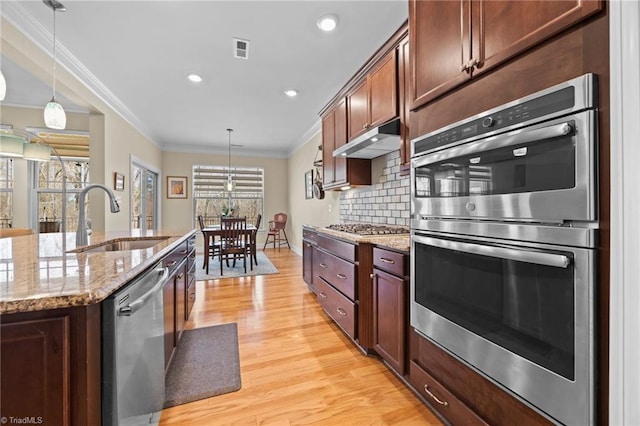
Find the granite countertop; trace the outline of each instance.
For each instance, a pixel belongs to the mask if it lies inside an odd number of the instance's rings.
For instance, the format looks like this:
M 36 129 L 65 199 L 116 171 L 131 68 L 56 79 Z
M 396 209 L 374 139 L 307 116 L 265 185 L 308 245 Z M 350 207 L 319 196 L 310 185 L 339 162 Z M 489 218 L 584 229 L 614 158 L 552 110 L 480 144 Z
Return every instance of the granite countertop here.
M 195 232 L 195 230 L 169 231 L 148 231 L 142 234 L 138 232 L 114 232 L 102 233 L 94 232 L 90 237 L 89 245 L 95 245 L 108 240 L 133 237 L 169 237 L 165 240 L 147 249 L 141 249 L 106 252 L 88 252 L 68 253 L 75 248 L 75 233 L 50 233 L 0 239 L 0 314 L 60 308 L 98 303 L 161 259 Z
M 306 227 L 313 229 L 317 232 L 322 233 L 346 240 L 358 243 L 367 243 L 386 248 L 407 253 L 410 253 L 410 232 L 408 227 L 400 227 L 406 230 L 406 234 L 369 235 L 361 235 L 334 230 L 320 226 L 304 225 Z M 389 227 L 394 225 L 385 225 Z

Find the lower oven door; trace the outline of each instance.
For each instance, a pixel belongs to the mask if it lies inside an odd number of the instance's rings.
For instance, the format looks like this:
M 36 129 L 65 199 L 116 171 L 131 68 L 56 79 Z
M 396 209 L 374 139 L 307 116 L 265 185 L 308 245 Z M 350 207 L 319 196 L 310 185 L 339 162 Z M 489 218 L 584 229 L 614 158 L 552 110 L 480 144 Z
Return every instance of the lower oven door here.
M 456 236 L 414 231 L 412 235 L 411 324 L 418 331 L 555 421 L 567 424 L 594 424 L 594 300 L 595 250 L 589 249 L 536 244 L 519 245 L 513 241 L 474 237 L 464 238 Z

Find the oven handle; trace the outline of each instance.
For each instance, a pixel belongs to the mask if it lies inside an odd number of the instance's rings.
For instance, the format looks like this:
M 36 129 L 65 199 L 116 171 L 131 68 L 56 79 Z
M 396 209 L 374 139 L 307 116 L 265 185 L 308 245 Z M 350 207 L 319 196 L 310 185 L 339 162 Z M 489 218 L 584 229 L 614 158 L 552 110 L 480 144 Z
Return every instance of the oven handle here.
M 533 130 L 516 131 L 503 135 L 499 135 L 485 140 L 467 144 L 457 147 L 450 148 L 443 151 L 414 160 L 413 167 L 419 167 L 427 164 L 458 157 L 480 153 L 499 148 L 531 142 L 537 142 L 570 134 L 572 130 L 572 126 L 567 122 L 540 128 Z
M 413 240 L 419 243 L 440 248 L 493 257 L 498 258 L 562 268 L 567 268 L 570 263 L 570 258 L 566 256 L 558 254 L 543 253 L 539 252 L 491 246 L 447 240 L 421 236 L 414 236 Z

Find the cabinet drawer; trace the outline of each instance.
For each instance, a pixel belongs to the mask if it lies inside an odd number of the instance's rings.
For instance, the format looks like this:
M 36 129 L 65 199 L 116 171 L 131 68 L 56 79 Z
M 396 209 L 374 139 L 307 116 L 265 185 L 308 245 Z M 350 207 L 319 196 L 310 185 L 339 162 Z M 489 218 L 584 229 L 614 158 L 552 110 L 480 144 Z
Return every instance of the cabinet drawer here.
M 356 300 L 355 285 L 357 274 L 355 265 L 339 258 L 331 254 L 321 250 L 316 250 L 317 259 L 315 273 L 324 279 L 351 300 Z
M 307 240 L 312 243 L 315 244 L 317 243 L 317 232 L 313 230 L 305 229 L 303 229 L 303 239 Z
M 163 266 L 169 268 L 171 272 L 175 269 L 178 265 L 186 256 L 188 252 L 187 245 L 187 241 L 184 241 L 179 245 L 170 253 L 163 259 Z
M 349 261 L 354 262 L 357 260 L 356 255 L 356 247 L 354 244 L 343 241 L 327 236 L 320 234 L 318 234 L 317 238 L 318 242 L 318 246 L 335 255 Z
M 404 254 L 383 249 L 374 246 L 373 251 L 373 265 L 377 268 L 388 272 L 399 277 L 403 277 L 408 275 L 408 265 L 407 258 Z
M 488 425 L 482 419 L 452 394 L 441 384 L 413 361 L 410 361 L 410 376 L 409 381 L 414 388 L 431 406 L 436 411 L 452 424 L 477 425 Z
M 356 321 L 356 308 L 354 303 L 335 290 L 331 285 L 320 279 L 317 285 L 318 290 L 317 297 L 318 302 L 339 326 L 351 337 L 355 339 Z

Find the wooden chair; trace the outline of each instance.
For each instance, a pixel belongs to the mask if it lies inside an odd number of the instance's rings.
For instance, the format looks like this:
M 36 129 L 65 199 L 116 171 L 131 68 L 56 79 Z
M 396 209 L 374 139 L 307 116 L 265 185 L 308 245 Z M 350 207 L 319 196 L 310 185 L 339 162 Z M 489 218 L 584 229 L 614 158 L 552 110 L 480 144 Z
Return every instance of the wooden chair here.
M 204 257 L 203 269 L 207 268 L 206 269 L 206 273 L 209 274 L 209 259 L 214 259 L 219 253 L 220 248 L 220 244 L 213 239 L 207 241 L 208 237 L 204 232 L 205 225 L 203 215 L 199 215 L 197 217 L 200 229 L 202 232 L 204 240 L 204 246 L 205 250 Z
M 248 236 L 246 229 L 246 217 L 240 218 L 221 217 L 221 235 L 219 256 L 220 262 L 220 274 L 223 275 L 223 260 L 229 267 L 229 258 L 233 256 L 233 265 L 235 266 L 236 261 L 239 257 L 243 259 L 244 272 L 246 273 L 246 263 L 248 248 L 249 247 Z M 253 271 L 253 263 L 250 261 L 251 268 Z
M 288 240 L 285 229 L 288 216 L 284 213 L 276 213 L 274 216 L 274 220 L 269 221 L 269 228 L 263 249 L 264 250 L 269 242 L 271 237 L 273 244 L 275 250 L 277 244 L 278 250 L 282 244 L 286 244 L 290 248 Z
M 250 257 L 252 262 L 254 262 L 256 266 L 258 265 L 257 260 L 257 235 L 261 222 L 262 215 L 258 214 L 255 226 L 255 230 L 252 230 L 249 236 L 249 248 L 248 253 Z

